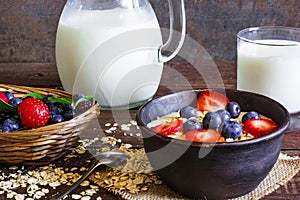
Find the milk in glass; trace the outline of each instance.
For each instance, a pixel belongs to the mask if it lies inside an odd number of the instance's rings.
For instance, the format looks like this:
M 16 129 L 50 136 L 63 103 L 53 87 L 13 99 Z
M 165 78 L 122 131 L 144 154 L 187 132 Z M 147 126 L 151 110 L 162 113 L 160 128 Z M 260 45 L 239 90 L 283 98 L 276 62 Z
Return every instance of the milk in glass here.
M 300 43 L 298 42 L 286 40 L 257 40 L 253 42 L 240 42 L 238 49 L 238 58 L 237 83 L 238 89 L 250 91 L 262 94 L 273 98 L 285 106 L 290 113 L 300 111 L 300 91 L 298 90 L 300 87 Z
M 110 10 L 74 10 L 71 8 L 65 7 L 59 22 L 56 41 L 56 55 L 58 70 L 64 89 L 77 93 L 80 92 L 90 95 L 95 95 L 97 100 L 102 107 L 119 107 L 126 106 L 137 102 L 146 101 L 154 95 L 157 90 L 161 77 L 163 64 L 158 62 L 158 50 L 162 43 L 162 38 L 158 22 L 150 4 L 145 7 L 128 9 L 115 8 Z

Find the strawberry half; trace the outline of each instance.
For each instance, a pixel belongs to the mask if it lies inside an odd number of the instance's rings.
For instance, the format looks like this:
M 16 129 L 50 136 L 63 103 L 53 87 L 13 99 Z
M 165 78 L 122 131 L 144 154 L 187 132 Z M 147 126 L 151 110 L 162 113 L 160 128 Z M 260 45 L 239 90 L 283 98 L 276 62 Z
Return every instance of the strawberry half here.
M 230 101 L 225 95 L 215 91 L 211 90 L 204 90 L 198 97 L 198 109 L 201 111 L 208 111 L 213 112 L 218 110 L 225 109 L 226 106 Z
M 195 142 L 218 142 L 221 138 L 222 137 L 221 134 L 216 131 L 212 129 L 202 129 L 198 130 L 193 130 L 189 131 L 185 134 L 186 136 L 186 140 L 192 141 Z
M 270 119 L 266 119 L 265 118 L 261 119 L 251 119 L 246 121 L 243 127 L 243 131 L 249 133 L 255 137 L 259 137 L 270 133 L 276 130 L 279 126 L 277 123 Z
M 49 109 L 47 105 L 41 101 L 35 98 L 31 97 L 24 99 L 20 104 L 18 108 L 18 112 L 21 118 L 22 125 L 26 128 L 36 128 L 44 126 L 48 121 L 50 114 Z
M 0 93 L 0 98 L 3 102 L 8 103 L 9 101 L 5 94 L 1 92 Z
M 182 130 L 183 128 L 183 124 L 182 120 L 178 119 L 172 122 L 173 123 L 163 124 L 150 128 L 154 131 L 165 136 L 167 136 L 173 134 Z

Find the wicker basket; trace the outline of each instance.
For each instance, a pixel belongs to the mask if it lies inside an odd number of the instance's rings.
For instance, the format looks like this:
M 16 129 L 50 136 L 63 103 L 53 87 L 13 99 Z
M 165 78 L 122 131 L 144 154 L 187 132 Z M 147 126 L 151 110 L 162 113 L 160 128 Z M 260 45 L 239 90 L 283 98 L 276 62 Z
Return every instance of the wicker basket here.
M 66 151 L 70 147 L 78 141 L 80 133 L 86 128 L 91 120 L 99 115 L 99 105 L 96 104 L 85 112 L 68 121 L 63 122 L 34 129 L 18 131 L 0 134 L 0 163 L 11 164 L 35 165 L 48 163 L 62 156 Z M 21 97 L 31 92 L 37 92 L 44 95 L 50 94 L 54 94 L 60 97 L 72 98 L 72 94 L 61 90 L 46 88 L 37 88 L 22 86 L 0 84 L 0 91 L 11 91 L 17 96 Z

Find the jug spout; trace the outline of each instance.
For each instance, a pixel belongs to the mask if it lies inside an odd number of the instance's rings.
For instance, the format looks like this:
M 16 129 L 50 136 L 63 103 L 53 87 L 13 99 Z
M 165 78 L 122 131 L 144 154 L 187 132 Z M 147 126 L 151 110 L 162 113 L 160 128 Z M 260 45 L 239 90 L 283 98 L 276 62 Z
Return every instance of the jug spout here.
M 159 61 L 162 62 L 166 62 L 174 58 L 182 47 L 184 41 L 186 30 L 186 20 L 185 11 L 184 0 L 168 0 L 169 5 L 170 19 L 170 27 L 169 36 L 165 44 L 162 45 L 159 51 Z

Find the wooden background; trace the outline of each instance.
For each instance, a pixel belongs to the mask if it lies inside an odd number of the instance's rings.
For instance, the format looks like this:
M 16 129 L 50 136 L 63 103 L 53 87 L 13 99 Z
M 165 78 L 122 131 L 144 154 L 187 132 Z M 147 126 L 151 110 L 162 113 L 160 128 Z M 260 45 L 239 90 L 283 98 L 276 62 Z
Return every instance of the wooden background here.
M 199 0 L 185 0 L 186 13 L 187 17 L 187 35 L 201 44 L 213 57 L 217 61 L 235 61 L 236 57 L 236 33 L 245 27 L 265 25 L 279 25 L 300 27 L 300 0 Z M 0 0 L 0 63 L 55 63 L 55 40 L 56 30 L 60 14 L 64 6 L 65 0 L 16 0 L 12 1 L 8 0 Z M 168 5 L 166 0 L 151 0 L 152 3 L 162 27 L 168 27 Z

